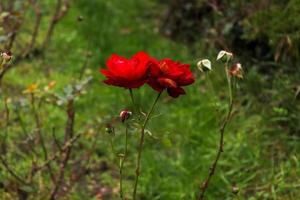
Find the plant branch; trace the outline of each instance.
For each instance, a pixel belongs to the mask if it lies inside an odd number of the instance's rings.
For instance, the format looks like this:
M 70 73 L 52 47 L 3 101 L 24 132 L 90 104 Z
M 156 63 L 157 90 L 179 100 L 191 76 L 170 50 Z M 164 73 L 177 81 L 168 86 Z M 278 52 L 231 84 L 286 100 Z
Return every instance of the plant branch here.
M 34 10 L 36 19 L 35 18 L 35 22 L 33 31 L 30 43 L 29 44 L 26 48 L 22 56 L 23 58 L 29 55 L 35 45 L 37 36 L 38 36 L 40 24 L 41 24 L 42 14 L 40 7 L 36 0 L 29 0 L 29 2 L 32 6 Z
M 0 156 L 0 160 L 2 164 L 9 173 L 12 176 L 21 183 L 25 185 L 31 185 L 21 178 L 19 175 L 16 174 L 18 173 L 14 172 L 14 170 L 10 168 L 9 164 L 7 162 L 2 156 L 1 154 Z
M 198 198 L 198 200 L 204 200 L 204 196 L 207 189 L 209 185 L 211 178 L 214 176 L 217 165 L 222 153 L 223 153 L 224 143 L 224 136 L 225 130 L 227 126 L 230 121 L 233 107 L 233 103 L 232 86 L 231 79 L 228 68 L 228 61 L 225 65 L 225 69 L 227 82 L 228 86 L 229 98 L 228 110 L 227 114 L 224 119 L 219 130 L 220 135 L 219 146 L 216 157 L 210 168 L 208 176 L 200 188 L 201 188 L 200 194 Z
M 62 160 L 60 166 L 59 171 L 56 182 L 55 183 L 52 189 L 50 197 L 50 200 L 54 200 L 56 199 L 56 195 L 63 181 L 65 169 L 67 165 L 71 152 L 72 146 L 73 145 L 69 146 L 62 152 Z M 65 146 L 69 139 L 73 137 L 74 133 L 75 112 L 74 105 L 74 100 L 72 99 L 68 101 L 67 108 L 67 115 L 68 117 L 66 125 L 64 141 L 64 144 Z
M 53 15 L 47 32 L 46 37 L 43 44 L 43 49 L 45 49 L 50 41 L 51 39 L 51 37 L 54 31 L 55 25 L 67 14 L 69 7 L 69 2 L 67 1 L 63 2 L 62 0 L 57 0 L 56 7 Z
M 67 142 L 66 143 L 58 152 L 48 158 L 48 160 L 43 163 L 39 166 L 38 165 L 35 169 L 36 172 L 41 170 L 45 168 L 48 164 L 56 160 L 61 154 L 61 153 L 65 151 L 70 147 L 78 140 L 81 135 L 82 134 L 79 134 L 77 135 L 72 138 Z

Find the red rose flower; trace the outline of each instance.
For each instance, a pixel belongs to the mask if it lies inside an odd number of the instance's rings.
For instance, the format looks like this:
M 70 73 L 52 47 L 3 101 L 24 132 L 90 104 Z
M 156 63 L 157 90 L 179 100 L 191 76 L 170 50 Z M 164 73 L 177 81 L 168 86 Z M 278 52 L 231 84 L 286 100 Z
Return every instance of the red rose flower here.
M 114 54 L 106 61 L 107 69 L 101 69 L 100 72 L 108 78 L 104 82 L 105 84 L 127 88 L 125 89 L 137 88 L 143 85 L 147 80 L 147 74 L 148 64 L 152 58 L 144 52 L 139 52 L 130 59 L 127 59 L 118 55 Z
M 170 59 L 163 59 L 157 62 L 153 62 L 150 66 L 150 73 L 148 81 L 148 84 L 155 90 L 159 92 L 164 91 L 162 90 L 167 89 L 168 94 L 173 97 L 175 98 L 186 93 L 182 87 L 183 86 L 184 86 L 192 84 L 195 80 L 195 79 L 189 68 L 191 67 L 187 64 L 183 64 L 178 62 L 173 61 Z

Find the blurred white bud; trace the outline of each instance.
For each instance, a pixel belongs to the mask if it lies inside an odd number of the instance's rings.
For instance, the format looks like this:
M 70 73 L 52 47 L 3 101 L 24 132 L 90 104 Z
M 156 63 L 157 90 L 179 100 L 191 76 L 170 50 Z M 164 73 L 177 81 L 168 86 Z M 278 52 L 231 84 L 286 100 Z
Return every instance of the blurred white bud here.
M 198 60 L 197 66 L 198 68 L 201 72 L 212 71 L 211 64 L 210 60 L 206 59 L 204 59 L 199 61 Z
M 221 60 L 225 62 L 227 62 L 233 58 L 233 53 L 225 51 L 226 50 L 223 50 L 218 53 L 217 60 Z
M 236 195 L 238 194 L 240 190 L 239 187 L 235 186 L 233 186 L 232 189 L 232 193 Z

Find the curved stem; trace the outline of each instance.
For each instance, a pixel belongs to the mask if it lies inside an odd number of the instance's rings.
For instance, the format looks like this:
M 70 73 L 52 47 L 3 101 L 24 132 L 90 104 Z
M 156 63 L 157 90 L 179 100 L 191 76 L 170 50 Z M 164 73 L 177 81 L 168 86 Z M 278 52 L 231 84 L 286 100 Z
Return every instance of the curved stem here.
M 136 200 L 136 195 L 138 183 L 139 178 L 140 174 L 140 164 L 142 153 L 143 146 L 145 133 L 145 129 L 148 122 L 150 118 L 150 116 L 153 111 L 155 106 L 158 101 L 159 97 L 160 97 L 162 92 L 160 92 L 153 103 L 151 107 L 149 112 L 147 114 L 144 122 L 142 126 L 141 133 L 141 134 L 138 151 L 137 163 L 135 172 L 136 174 L 134 186 L 133 195 L 133 200 Z
M 128 145 L 128 124 L 126 124 L 125 139 L 125 148 L 124 153 L 121 158 L 120 165 L 120 198 L 123 199 L 124 199 L 123 188 L 123 169 L 125 161 L 127 157 Z
M 229 98 L 228 111 L 223 121 L 219 131 L 220 133 L 219 147 L 217 153 L 216 157 L 213 163 L 210 168 L 210 170 L 208 176 L 201 186 L 201 190 L 198 200 L 204 200 L 205 191 L 207 190 L 209 183 L 215 172 L 218 162 L 223 151 L 224 141 L 224 136 L 225 130 L 227 126 L 230 121 L 230 119 L 233 107 L 233 102 L 232 87 L 231 78 L 229 72 L 228 65 L 228 61 L 225 65 L 225 69 L 227 82 L 228 86 Z

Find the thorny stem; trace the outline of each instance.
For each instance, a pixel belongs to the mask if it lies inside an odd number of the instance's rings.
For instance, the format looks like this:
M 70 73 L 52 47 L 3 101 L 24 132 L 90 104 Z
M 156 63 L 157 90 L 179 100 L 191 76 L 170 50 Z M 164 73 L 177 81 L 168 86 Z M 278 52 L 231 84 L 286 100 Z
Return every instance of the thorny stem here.
M 124 199 L 123 188 L 123 169 L 125 161 L 127 157 L 128 147 L 128 124 L 126 124 L 125 139 L 125 148 L 124 153 L 121 157 L 120 164 L 120 198 L 123 199 Z
M 219 130 L 220 134 L 219 146 L 217 154 L 215 159 L 213 163 L 210 168 L 210 170 L 208 176 L 204 182 L 203 183 L 201 187 L 200 196 L 199 194 L 198 200 L 204 200 L 205 191 L 207 190 L 209 183 L 215 172 L 218 162 L 223 151 L 224 143 L 224 136 L 225 130 L 227 126 L 230 121 L 231 113 L 232 115 L 233 104 L 232 85 L 228 67 L 228 62 L 226 62 L 225 67 L 226 77 L 228 86 L 229 98 L 228 110 L 227 114 L 224 119 Z
M 144 122 L 142 126 L 141 133 L 140 141 L 138 149 L 138 154 L 136 168 L 135 173 L 136 173 L 134 186 L 133 195 L 133 200 L 136 200 L 136 195 L 138 183 L 139 178 L 140 174 L 140 164 L 142 153 L 143 146 L 145 133 L 145 129 L 148 122 L 156 104 L 157 103 L 160 96 L 161 96 L 162 92 L 160 92 L 156 98 L 150 109 L 150 110 L 147 114 Z

